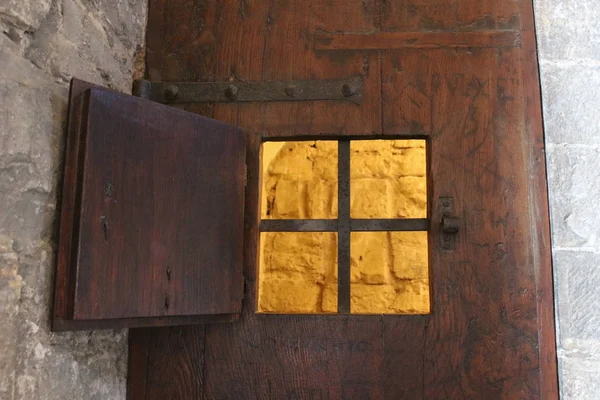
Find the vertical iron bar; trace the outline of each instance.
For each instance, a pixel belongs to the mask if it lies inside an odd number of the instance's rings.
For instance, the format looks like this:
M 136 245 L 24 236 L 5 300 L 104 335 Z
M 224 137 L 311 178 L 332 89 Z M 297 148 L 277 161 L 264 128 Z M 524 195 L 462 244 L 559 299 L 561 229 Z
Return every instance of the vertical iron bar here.
M 350 141 L 342 139 L 338 142 L 338 313 L 350 313 L 350 208 Z

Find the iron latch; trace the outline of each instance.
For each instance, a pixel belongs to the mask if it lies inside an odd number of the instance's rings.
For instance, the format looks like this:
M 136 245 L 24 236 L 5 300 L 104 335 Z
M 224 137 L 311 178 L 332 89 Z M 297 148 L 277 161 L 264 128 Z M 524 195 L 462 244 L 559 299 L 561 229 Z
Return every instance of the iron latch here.
M 356 76 L 344 79 L 322 80 L 257 81 L 205 82 L 152 82 L 145 80 L 134 81 L 133 95 L 164 104 L 193 103 L 212 103 L 265 102 L 330 100 L 347 101 L 357 104 L 361 104 L 363 100 L 364 88 L 363 76 Z
M 460 220 L 452 214 L 454 213 L 453 205 L 453 199 L 450 197 L 440 197 L 440 210 L 441 218 L 440 222 L 441 240 L 441 247 L 445 250 L 454 250 L 456 245 L 456 235 L 459 231 L 460 225 Z

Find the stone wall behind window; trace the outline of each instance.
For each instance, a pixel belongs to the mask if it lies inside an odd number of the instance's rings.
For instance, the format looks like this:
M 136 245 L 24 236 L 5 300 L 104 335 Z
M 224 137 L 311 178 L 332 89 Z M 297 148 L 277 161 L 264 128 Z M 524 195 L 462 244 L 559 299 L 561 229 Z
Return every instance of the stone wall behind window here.
M 352 232 L 350 242 L 351 312 L 369 314 L 425 314 L 430 313 L 427 232 Z M 268 232 L 261 235 L 258 307 L 260 312 L 289 313 L 337 313 L 337 234 L 330 232 Z M 424 140 L 355 140 L 350 143 L 350 206 L 352 218 L 427 218 L 426 187 L 426 153 Z M 264 144 L 263 149 L 263 168 L 262 217 L 268 219 L 336 219 L 338 202 L 338 154 L 336 141 L 297 141 L 280 146 L 279 142 Z M 270 154 L 272 144 L 279 148 L 277 154 Z
M 102 331 L 53 334 L 49 330 L 49 314 L 51 306 L 56 243 L 55 230 L 57 191 L 61 170 L 69 78 L 73 76 L 123 91 L 129 91 L 136 60 L 140 60 L 143 47 L 147 5 L 145 0 L 0 0 L 0 377 L 0 400 L 87 399 L 125 399 L 127 352 L 127 331 Z

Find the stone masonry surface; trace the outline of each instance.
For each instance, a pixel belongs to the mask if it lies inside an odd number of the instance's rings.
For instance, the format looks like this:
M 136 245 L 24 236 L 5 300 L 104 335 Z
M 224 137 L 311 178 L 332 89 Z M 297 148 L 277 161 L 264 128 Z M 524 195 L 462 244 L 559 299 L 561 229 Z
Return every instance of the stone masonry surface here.
M 596 400 L 600 398 L 600 209 L 597 204 L 600 196 L 600 80 L 600 5 L 597 0 L 534 0 L 540 65 L 548 166 L 553 248 L 553 256 L 557 313 L 559 371 L 561 398 L 565 400 Z
M 127 331 L 106 331 L 66 333 L 50 333 L 49 327 L 56 245 L 55 229 L 58 189 L 62 168 L 64 133 L 69 79 L 73 76 L 122 91 L 129 91 L 136 59 L 143 49 L 147 6 L 145 0 L 0 0 L 0 312 L 0 400 L 125 399 L 127 352 Z

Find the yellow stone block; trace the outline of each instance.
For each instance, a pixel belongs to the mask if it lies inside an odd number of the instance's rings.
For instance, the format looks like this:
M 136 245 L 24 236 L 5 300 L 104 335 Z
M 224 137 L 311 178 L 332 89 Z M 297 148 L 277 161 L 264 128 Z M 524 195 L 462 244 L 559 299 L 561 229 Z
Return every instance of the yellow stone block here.
M 367 178 L 363 179 L 356 179 L 351 182 L 350 188 L 351 206 L 351 218 L 385 218 L 392 217 L 388 205 L 388 192 L 391 188 L 391 183 L 386 179 Z
M 351 151 L 359 154 L 360 155 L 366 155 L 384 151 L 391 149 L 393 140 L 356 140 L 351 142 Z
M 390 203 L 388 216 L 389 215 L 393 218 L 427 218 L 427 212 L 426 177 L 401 177 L 394 180 L 390 181 L 389 186 L 390 195 L 387 200 Z
M 413 281 L 404 285 L 402 288 L 397 291 L 396 297 L 391 307 L 395 313 L 410 314 L 426 314 L 430 313 L 429 283 L 426 279 L 421 281 Z
M 319 311 L 326 313 L 337 313 L 338 293 L 338 286 L 337 281 L 329 284 L 324 285 L 322 295 L 321 310 Z
M 336 141 L 317 141 L 315 144 L 315 150 L 312 155 L 313 167 L 313 175 L 316 179 L 337 182 L 338 176 L 338 146 Z
M 268 142 L 263 145 L 263 156 L 271 162 L 268 166 L 263 165 L 263 190 L 261 204 L 261 212 L 262 218 L 289 218 L 293 219 L 302 218 L 336 218 L 332 215 L 331 199 L 327 199 L 332 188 L 337 181 L 337 141 L 313 141 L 311 142 L 293 142 L 283 143 Z M 319 181 L 327 192 L 322 193 L 323 197 L 318 193 L 310 197 L 307 192 L 321 187 L 315 186 Z
M 351 232 L 351 282 L 375 285 L 381 285 L 390 282 L 390 250 L 388 244 L 387 232 Z
M 393 263 L 392 270 L 394 276 L 399 279 L 426 279 L 428 276 L 428 243 L 427 232 L 391 232 L 390 235 L 392 246 Z
M 351 180 L 366 178 L 385 178 L 390 176 L 389 173 L 392 163 L 399 162 L 391 157 L 392 151 L 391 141 L 387 140 L 376 140 L 372 141 L 351 141 L 350 175 Z
M 301 252 L 315 252 L 320 253 L 327 252 L 337 254 L 336 232 L 270 232 L 262 234 L 273 238 L 271 250 L 276 251 Z
M 392 161 L 387 174 L 391 177 L 412 176 L 420 176 L 424 177 L 426 174 L 426 152 L 424 148 L 408 148 L 406 149 L 392 149 L 390 158 Z
M 355 284 L 351 284 L 351 313 L 376 314 L 395 312 L 391 307 L 395 299 L 396 293 L 394 287 L 391 285 L 377 285 Z
M 310 144 L 315 142 L 289 142 L 281 148 L 279 152 L 274 158 L 267 170 L 268 175 L 275 176 L 291 180 L 296 180 L 307 181 L 313 179 L 313 163 L 312 158 L 316 152 L 316 148 L 311 147 Z
M 302 185 L 297 181 L 282 179 L 277 182 L 275 189 L 273 205 L 274 203 L 274 213 L 272 217 L 288 219 L 301 218 L 300 211 L 303 196 L 302 189 Z
M 259 291 L 258 308 L 260 312 L 299 313 L 310 313 L 316 311 L 321 295 L 321 286 L 315 282 L 306 279 L 302 274 L 291 275 L 283 275 L 276 273 L 270 273 L 260 279 L 259 284 Z
M 425 176 L 426 172 L 426 153 L 424 147 L 395 147 L 393 140 L 384 140 L 382 141 L 357 141 L 351 142 L 351 179 L 372 178 L 393 178 L 403 176 Z M 406 143 L 412 142 L 421 143 L 421 140 L 415 140 L 409 141 L 405 140 Z
M 307 210 L 308 218 L 315 219 L 333 219 L 337 218 L 337 185 L 335 182 L 322 180 L 312 181 L 307 183 L 307 195 L 308 199 L 307 206 Z
M 418 148 L 425 149 L 426 147 L 426 141 L 422 139 L 398 139 L 396 140 L 392 140 L 392 147 L 395 148 L 405 149 L 410 148 Z
M 267 275 L 273 271 L 288 272 L 295 274 L 301 274 L 312 282 L 322 283 L 329 279 L 335 279 L 337 272 L 336 264 L 337 260 L 337 245 L 335 233 L 311 232 L 268 232 L 261 234 L 262 257 L 260 261 L 261 273 Z

